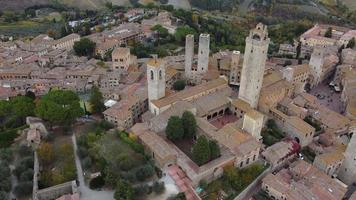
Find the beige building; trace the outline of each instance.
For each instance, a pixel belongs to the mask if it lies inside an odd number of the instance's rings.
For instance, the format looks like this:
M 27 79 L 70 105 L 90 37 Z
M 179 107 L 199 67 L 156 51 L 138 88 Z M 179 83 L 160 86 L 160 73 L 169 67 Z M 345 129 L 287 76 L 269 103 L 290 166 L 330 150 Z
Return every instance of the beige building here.
M 326 152 L 316 156 L 314 161 L 313 164 L 316 167 L 328 175 L 332 177 L 336 177 L 338 173 L 342 163 L 344 159 L 344 154 L 346 147 L 343 145 L 341 145 L 334 149 L 328 152 Z
M 306 122 L 300 118 L 295 116 L 289 116 L 278 110 L 274 108 L 270 110 L 270 115 L 276 122 L 278 126 L 292 138 L 296 140 L 303 147 L 307 146 L 308 145 L 312 142 L 313 137 L 315 133 L 315 128 L 310 125 Z
M 112 53 L 112 66 L 114 71 L 128 72 L 130 66 L 138 65 L 137 64 L 137 57 L 133 55 L 130 54 L 130 49 L 128 48 L 116 48 Z
M 179 101 L 192 101 L 197 98 L 203 96 L 214 93 L 220 90 L 222 90 L 228 87 L 227 80 L 224 78 L 220 78 L 215 80 L 204 83 L 184 90 L 173 94 L 169 96 L 151 101 L 151 108 L 156 111 L 154 113 L 157 115 L 161 113 L 169 108 L 174 104 Z
M 309 62 L 310 68 L 311 79 L 310 82 L 312 86 L 315 86 L 320 83 L 331 75 L 336 68 L 337 63 L 338 65 L 339 59 L 337 55 L 337 49 L 330 47 L 327 48 L 318 46 L 319 47 L 315 47 L 312 54 Z
M 220 75 L 223 75 L 229 78 L 229 84 L 232 85 L 238 85 L 240 84 L 240 80 L 241 72 L 242 65 L 240 57 L 241 56 L 239 51 L 231 51 L 227 50 L 223 51 L 220 50 L 220 51 L 216 53 L 211 56 L 209 62 L 209 66 L 214 69 L 218 70 Z
M 339 200 L 343 198 L 347 190 L 347 186 L 340 182 L 335 179 L 333 179 L 315 167 L 302 160 L 300 160 L 291 165 L 288 169 L 283 169 L 275 174 L 270 173 L 262 179 L 262 189 L 267 192 L 268 195 L 274 199 L 279 200 Z
M 243 124 L 242 129 L 247 132 L 249 133 L 258 141 L 262 139 L 261 132 L 262 128 L 264 124 L 264 120 L 265 118 L 263 114 L 255 110 L 251 109 L 251 110 L 244 114 L 243 120 Z
M 296 141 L 292 140 L 284 140 L 279 142 L 278 142 L 269 147 L 267 147 L 265 151 L 262 152 L 262 158 L 264 159 L 271 164 L 272 168 L 275 169 L 281 167 L 285 164 L 286 164 L 291 160 L 297 156 L 297 154 L 300 150 L 300 146 Z
M 59 39 L 52 42 L 52 48 L 55 49 L 72 49 L 74 45 L 75 42 L 80 40 L 80 35 L 73 33 L 69 35 Z
M 116 125 L 119 130 L 126 130 L 133 126 L 138 121 L 142 114 L 148 110 L 148 102 L 147 97 L 145 98 L 140 97 L 136 96 L 131 96 L 127 98 L 122 100 L 115 104 L 114 105 L 103 112 L 104 117 L 107 121 Z
M 263 83 L 258 104 L 258 110 L 262 112 L 263 113 L 268 114 L 271 108 L 275 108 L 280 101 L 287 97 L 291 97 L 293 93 L 294 89 L 294 86 L 289 82 L 283 79 L 283 77 L 282 73 L 278 71 L 271 70 L 266 72 L 265 77 L 264 75 Z
M 257 108 L 259 101 L 264 75 L 266 59 L 267 59 L 267 52 L 270 40 L 268 37 L 267 27 L 260 22 L 255 28 L 251 30 L 249 35 L 246 39 L 246 44 L 243 65 L 241 73 L 241 78 L 239 92 L 239 98 L 249 103 L 252 108 Z
M 305 86 L 309 77 L 310 71 L 309 66 L 308 64 L 305 64 L 301 65 L 289 66 L 284 69 L 283 70 L 283 78 L 284 78 L 293 85 L 294 89 L 294 94 L 298 94 L 304 92 Z

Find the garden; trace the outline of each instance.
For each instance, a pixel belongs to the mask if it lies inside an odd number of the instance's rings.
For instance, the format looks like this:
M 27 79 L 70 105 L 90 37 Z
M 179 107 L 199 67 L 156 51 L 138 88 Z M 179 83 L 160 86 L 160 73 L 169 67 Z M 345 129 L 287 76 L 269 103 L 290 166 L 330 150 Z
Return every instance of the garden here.
M 285 133 L 280 130 L 277 126 L 277 125 L 273 119 L 269 119 L 266 124 L 266 127 L 262 129 L 261 135 L 262 135 L 263 140 L 263 144 L 267 145 L 265 146 L 270 146 L 282 140 L 286 135 Z
M 194 139 L 196 135 L 197 130 L 197 126 L 196 122 L 195 117 L 191 112 L 185 111 L 181 118 L 177 116 L 173 116 L 169 118 L 168 123 L 166 129 L 166 137 L 170 140 L 182 151 L 192 160 L 198 165 L 201 166 L 219 157 L 220 157 L 220 148 L 217 141 L 209 139 L 203 135 L 199 136 L 196 141 Z
M 262 164 L 256 163 L 242 169 L 239 169 L 232 166 L 226 167 L 222 177 L 208 184 L 201 182 L 200 187 L 204 190 L 202 195 L 204 200 L 211 199 L 217 199 L 220 194 L 225 193 L 226 195 L 225 200 L 232 200 L 237 196 L 247 187 L 264 171 L 269 167 Z
M 91 189 L 99 189 L 104 188 L 115 189 L 115 198 L 120 199 L 120 198 L 131 199 L 135 196 L 135 199 L 145 199 L 145 197 L 153 192 L 160 195 L 164 190 L 164 184 L 157 181 L 161 174 L 159 168 L 155 167 L 150 157 L 145 154 L 143 146 L 132 136 L 125 132 L 122 132 L 110 130 L 109 126 L 103 126 L 107 128 L 99 128 L 101 124 L 105 124 L 108 122 L 103 121 L 101 122 L 96 122 L 99 126 L 87 125 L 85 132 L 77 132 L 78 155 L 81 160 L 81 163 L 86 175 L 86 180 Z M 99 172 L 100 172 L 100 176 L 91 179 L 90 175 Z
M 62 135 L 57 135 L 50 141 L 42 141 L 37 151 L 40 167 L 39 188 L 41 189 L 53 186 L 59 184 L 71 181 L 76 180 L 77 176 L 75 163 L 74 152 L 72 144 L 71 137 Z

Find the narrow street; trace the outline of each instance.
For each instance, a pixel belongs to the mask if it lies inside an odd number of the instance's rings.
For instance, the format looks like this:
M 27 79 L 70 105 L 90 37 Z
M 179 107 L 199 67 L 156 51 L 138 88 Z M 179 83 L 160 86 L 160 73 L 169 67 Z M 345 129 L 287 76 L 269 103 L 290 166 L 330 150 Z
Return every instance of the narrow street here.
M 80 161 L 80 160 L 77 154 L 77 144 L 75 134 L 73 134 L 72 138 L 73 146 L 75 154 L 75 160 L 77 171 L 78 176 L 78 180 L 80 184 L 79 188 L 80 192 L 80 199 L 83 200 L 114 200 L 113 196 L 114 192 L 112 191 L 100 191 L 92 190 L 87 186 L 85 184 L 82 167 Z

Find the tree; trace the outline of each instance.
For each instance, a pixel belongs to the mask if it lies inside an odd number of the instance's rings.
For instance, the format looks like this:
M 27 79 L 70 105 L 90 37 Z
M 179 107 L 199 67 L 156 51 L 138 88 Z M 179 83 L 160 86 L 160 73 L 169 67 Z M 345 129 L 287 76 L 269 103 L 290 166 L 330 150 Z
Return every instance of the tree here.
M 48 121 L 52 124 L 65 125 L 70 125 L 79 117 L 84 113 L 79 103 L 79 99 L 78 95 L 71 91 L 63 90 L 52 90 L 41 98 L 37 107 L 35 111 L 36 115 L 41 118 Z
M 13 111 L 16 117 L 20 118 L 21 121 L 24 122 L 25 118 L 28 116 L 34 115 L 34 111 L 35 107 L 33 100 L 31 98 L 24 96 L 17 96 L 11 101 L 13 109 Z
M 98 87 L 94 86 L 91 90 L 91 92 L 89 102 L 92 107 L 92 112 L 96 114 L 99 113 L 103 112 L 105 110 L 104 99 L 101 92 L 100 91 Z
M 165 187 L 164 182 L 161 182 L 155 181 L 153 185 L 153 191 L 157 194 L 161 194 L 165 191 Z
M 75 42 L 73 47 L 76 54 L 76 55 L 81 56 L 85 56 L 89 57 L 93 56 L 96 45 L 96 43 L 87 38 L 81 38 L 80 41 L 77 41 Z
M 53 147 L 50 143 L 44 142 L 42 142 L 37 150 L 38 155 L 40 159 L 45 163 L 43 164 L 48 164 L 52 162 L 55 158 Z
M 324 36 L 328 38 L 331 38 L 332 36 L 332 28 L 330 27 L 329 26 L 324 35 Z
M 210 140 L 209 142 L 209 146 L 211 154 L 211 160 L 218 158 L 220 155 L 220 148 L 216 140 Z
M 206 137 L 205 136 L 201 136 L 196 140 L 198 141 L 194 144 L 192 152 L 193 156 L 193 160 L 196 161 L 194 162 L 200 166 L 206 163 L 210 160 L 211 156 L 210 148 L 209 147 L 209 143 Z
M 164 38 L 168 36 L 169 34 L 168 30 L 161 25 L 159 24 L 156 25 L 151 28 L 151 30 L 156 32 L 157 33 L 159 38 Z
M 183 43 L 185 40 L 186 35 L 191 34 L 196 34 L 196 33 L 195 29 L 192 28 L 188 26 L 184 26 L 182 27 L 178 27 L 174 36 L 175 36 L 176 41 Z
M 175 140 L 182 139 L 184 135 L 184 129 L 182 121 L 178 116 L 171 116 L 168 121 L 168 123 L 166 129 L 166 134 L 167 138 L 171 140 Z
M 185 111 L 182 116 L 182 121 L 184 129 L 184 137 L 187 138 L 193 138 L 196 134 L 197 125 L 195 117 L 190 111 Z
M 26 182 L 21 182 L 15 187 L 14 192 L 15 193 L 17 197 L 23 197 L 31 194 L 32 192 L 33 186 L 32 181 L 28 181 Z
M 351 48 L 352 50 L 355 46 L 355 38 L 353 37 L 348 43 L 346 47 L 347 48 Z
M 114 195 L 115 200 L 133 200 L 134 198 L 133 193 L 133 189 L 131 185 L 128 181 L 120 179 L 117 183 L 116 188 Z
M 155 171 L 154 172 L 154 168 L 150 165 L 146 165 L 148 166 L 144 166 L 140 168 L 136 171 L 136 176 L 137 180 L 142 181 L 146 180 L 148 178 L 153 176 Z
M 186 85 L 186 81 L 184 80 L 176 80 L 178 81 L 174 82 L 173 87 L 174 90 L 179 91 L 183 90 L 184 89 Z

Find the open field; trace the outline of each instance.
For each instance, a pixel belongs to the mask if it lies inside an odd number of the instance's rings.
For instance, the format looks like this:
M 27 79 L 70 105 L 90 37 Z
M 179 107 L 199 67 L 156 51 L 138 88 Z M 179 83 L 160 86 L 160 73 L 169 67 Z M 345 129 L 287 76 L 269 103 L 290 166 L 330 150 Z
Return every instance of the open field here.
M 42 23 L 34 21 L 26 20 L 23 21 L 21 21 L 9 23 L 0 23 L 0 34 L 15 36 L 19 35 L 24 36 L 32 36 L 47 32 L 49 29 L 58 30 L 60 26 L 59 22 L 58 24 L 47 22 L 49 23 Z
M 356 1 L 354 0 L 339 0 L 342 2 L 351 10 L 356 10 Z
M 115 5 L 125 5 L 129 4 L 129 0 L 76 0 L 30 0 L 26 1 L 20 0 L 1 0 L 1 5 L 0 10 L 23 10 L 29 7 L 37 5 L 44 5 L 55 4 L 57 3 L 66 5 L 70 7 L 76 7 L 84 10 L 87 9 L 98 9 L 103 8 L 106 2 L 111 2 Z

